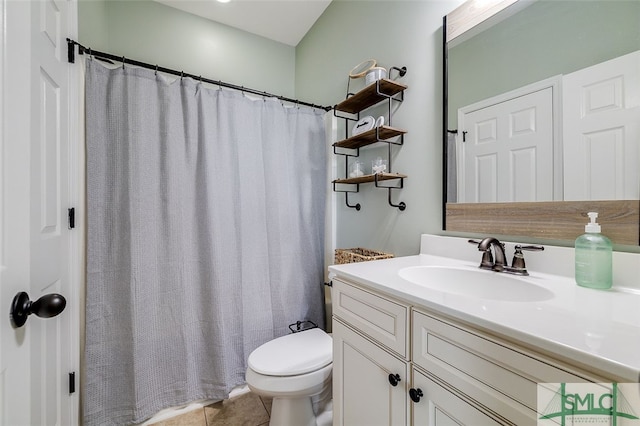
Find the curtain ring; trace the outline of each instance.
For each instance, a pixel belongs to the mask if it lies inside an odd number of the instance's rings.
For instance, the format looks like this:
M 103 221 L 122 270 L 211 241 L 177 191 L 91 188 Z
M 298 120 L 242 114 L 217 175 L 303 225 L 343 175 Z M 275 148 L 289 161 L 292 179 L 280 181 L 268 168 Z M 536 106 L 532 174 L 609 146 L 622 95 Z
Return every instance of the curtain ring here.
M 221 80 L 218 80 L 217 84 L 218 84 L 219 89 L 217 89 L 221 91 L 222 89 L 222 85 Z
M 93 59 L 92 52 L 91 48 L 88 48 L 89 59 L 91 60 Z
M 122 56 L 122 68 L 124 71 L 125 67 L 125 56 Z
M 155 68 L 155 74 L 157 77 L 158 71 L 158 66 L 156 63 Z
M 199 79 L 200 84 L 202 84 L 202 77 L 200 74 Z
M 184 74 L 184 73 L 182 70 L 180 73 L 180 79 L 183 80 Z

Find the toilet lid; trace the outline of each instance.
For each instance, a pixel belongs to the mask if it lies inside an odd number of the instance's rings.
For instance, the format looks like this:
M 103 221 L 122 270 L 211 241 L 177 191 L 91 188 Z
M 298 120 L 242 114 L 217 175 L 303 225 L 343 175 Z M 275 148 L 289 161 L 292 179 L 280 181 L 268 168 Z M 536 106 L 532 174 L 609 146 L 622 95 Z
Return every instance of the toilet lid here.
M 251 369 L 260 374 L 272 376 L 289 376 L 302 374 L 317 370 L 332 362 L 332 337 L 319 328 L 309 330 L 295 333 L 280 337 L 263 344 L 252 352 L 248 359 L 248 364 Z

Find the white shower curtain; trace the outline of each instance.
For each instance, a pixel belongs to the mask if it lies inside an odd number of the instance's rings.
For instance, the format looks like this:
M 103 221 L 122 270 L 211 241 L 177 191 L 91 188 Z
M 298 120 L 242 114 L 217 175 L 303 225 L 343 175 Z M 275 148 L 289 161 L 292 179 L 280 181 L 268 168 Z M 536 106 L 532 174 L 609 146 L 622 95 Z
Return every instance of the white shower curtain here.
M 323 325 L 323 251 L 326 186 L 326 147 L 322 111 L 308 108 L 285 107 L 276 99 L 253 100 L 234 90 L 209 89 L 190 79 L 168 80 L 150 70 L 128 67 L 108 68 L 88 58 L 86 84 L 87 196 L 88 222 L 85 371 L 83 394 L 83 417 L 85 425 L 124 424 L 141 422 L 161 409 L 201 399 L 223 400 L 232 388 L 244 382 L 247 356 L 264 341 L 288 333 L 288 324 L 304 319 Z

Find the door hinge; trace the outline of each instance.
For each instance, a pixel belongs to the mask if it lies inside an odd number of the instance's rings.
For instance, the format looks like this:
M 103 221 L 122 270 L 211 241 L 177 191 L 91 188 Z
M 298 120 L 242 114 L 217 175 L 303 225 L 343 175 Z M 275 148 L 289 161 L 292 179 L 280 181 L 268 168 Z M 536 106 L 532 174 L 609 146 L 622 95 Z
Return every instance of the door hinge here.
M 68 211 L 68 225 L 69 229 L 74 229 L 75 227 L 75 208 L 69 208 Z
M 71 394 L 75 393 L 75 372 L 70 372 L 69 375 L 69 394 Z
M 75 45 L 74 41 L 68 38 L 67 39 L 68 59 L 68 63 L 75 63 Z

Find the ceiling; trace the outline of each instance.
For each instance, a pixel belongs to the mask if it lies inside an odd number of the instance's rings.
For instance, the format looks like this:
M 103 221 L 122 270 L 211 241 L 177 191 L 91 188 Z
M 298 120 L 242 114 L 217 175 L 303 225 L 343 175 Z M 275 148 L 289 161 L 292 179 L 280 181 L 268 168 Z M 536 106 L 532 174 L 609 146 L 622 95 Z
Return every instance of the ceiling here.
M 223 3 L 213 0 L 154 0 L 166 5 L 242 30 L 279 42 L 292 46 L 296 46 L 328 6 L 331 0 L 232 0 L 228 3 Z

